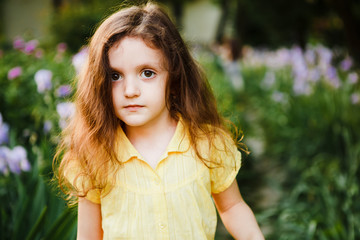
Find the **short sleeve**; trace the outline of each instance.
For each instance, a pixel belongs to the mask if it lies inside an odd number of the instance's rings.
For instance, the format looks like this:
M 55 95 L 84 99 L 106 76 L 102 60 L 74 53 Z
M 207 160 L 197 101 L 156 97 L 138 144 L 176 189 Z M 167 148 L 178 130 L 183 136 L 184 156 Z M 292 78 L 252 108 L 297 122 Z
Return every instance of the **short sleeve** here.
M 232 183 L 235 179 L 241 165 L 241 154 L 233 141 L 230 136 L 226 136 L 225 142 L 225 148 L 222 143 L 216 145 L 211 152 L 211 159 L 216 162 L 220 166 L 215 166 L 210 169 L 211 187 L 211 192 L 216 194 L 221 192 L 227 189 Z M 219 143 L 217 140 L 215 143 Z M 218 147 L 222 145 L 223 147 Z
M 81 168 L 78 164 L 72 162 L 71 166 L 68 166 L 64 174 L 66 179 L 67 179 L 72 186 L 79 192 L 84 192 L 88 187 L 89 189 L 89 180 L 87 179 L 83 176 L 81 174 L 82 169 Z M 101 190 L 99 189 L 92 189 L 87 192 L 85 198 L 88 200 L 94 203 L 99 204 L 101 203 Z

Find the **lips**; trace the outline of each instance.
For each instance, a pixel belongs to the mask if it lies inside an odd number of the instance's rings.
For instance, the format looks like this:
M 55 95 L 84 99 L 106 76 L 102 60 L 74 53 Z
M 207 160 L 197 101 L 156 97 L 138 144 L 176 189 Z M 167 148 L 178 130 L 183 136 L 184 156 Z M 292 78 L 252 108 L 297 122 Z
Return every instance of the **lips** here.
M 144 107 L 143 105 L 139 105 L 133 104 L 135 105 L 126 105 L 124 108 L 129 111 L 133 112 L 138 110 Z

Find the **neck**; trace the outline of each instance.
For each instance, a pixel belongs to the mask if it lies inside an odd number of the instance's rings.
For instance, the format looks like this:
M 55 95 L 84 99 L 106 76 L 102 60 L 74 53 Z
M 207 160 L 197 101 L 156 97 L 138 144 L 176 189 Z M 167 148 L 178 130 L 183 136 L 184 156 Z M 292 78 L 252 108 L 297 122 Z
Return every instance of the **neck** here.
M 176 120 L 175 120 L 168 115 L 151 124 L 147 124 L 146 126 L 135 126 L 137 127 L 130 126 L 126 126 L 124 130 L 128 138 L 132 143 L 140 141 L 148 141 L 157 139 L 165 136 L 170 135 L 172 136 L 175 131 L 177 123 Z

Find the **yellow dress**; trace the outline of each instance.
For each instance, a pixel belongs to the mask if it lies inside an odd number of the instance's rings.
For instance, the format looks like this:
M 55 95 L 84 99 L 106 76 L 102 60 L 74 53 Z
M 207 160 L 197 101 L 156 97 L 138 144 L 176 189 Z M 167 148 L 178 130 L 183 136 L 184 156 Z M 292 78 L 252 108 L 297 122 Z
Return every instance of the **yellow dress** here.
M 221 192 L 228 188 L 234 180 L 240 167 L 241 161 L 241 155 L 230 137 L 226 137 L 228 151 L 223 151 L 218 147 L 209 149 L 207 141 L 199 144 L 203 156 L 214 161 L 221 161 L 222 167 L 209 168 L 197 158 L 189 143 L 189 139 L 183 123 L 179 121 L 173 137 L 155 169 L 150 166 L 137 151 L 120 128 L 119 147 L 119 159 L 124 163 L 116 173 L 116 183 L 111 192 L 103 196 L 100 191 L 90 191 L 86 198 L 95 203 L 101 204 L 102 226 L 104 233 L 104 239 L 144 239 L 148 240 L 175 239 L 191 240 L 214 239 L 217 220 L 216 209 L 210 194 Z

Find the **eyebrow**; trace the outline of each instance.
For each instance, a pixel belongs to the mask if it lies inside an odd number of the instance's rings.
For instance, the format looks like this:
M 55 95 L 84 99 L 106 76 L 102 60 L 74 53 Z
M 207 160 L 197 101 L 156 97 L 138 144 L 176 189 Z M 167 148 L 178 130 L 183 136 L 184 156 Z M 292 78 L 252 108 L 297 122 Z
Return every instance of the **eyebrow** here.
M 155 63 L 145 63 L 141 64 L 135 67 L 139 70 L 140 68 L 140 70 L 145 69 L 150 69 L 167 71 L 167 70 L 164 65 L 165 64 Z M 109 64 L 110 70 L 113 71 L 118 71 L 121 70 L 117 67 L 114 67 Z

